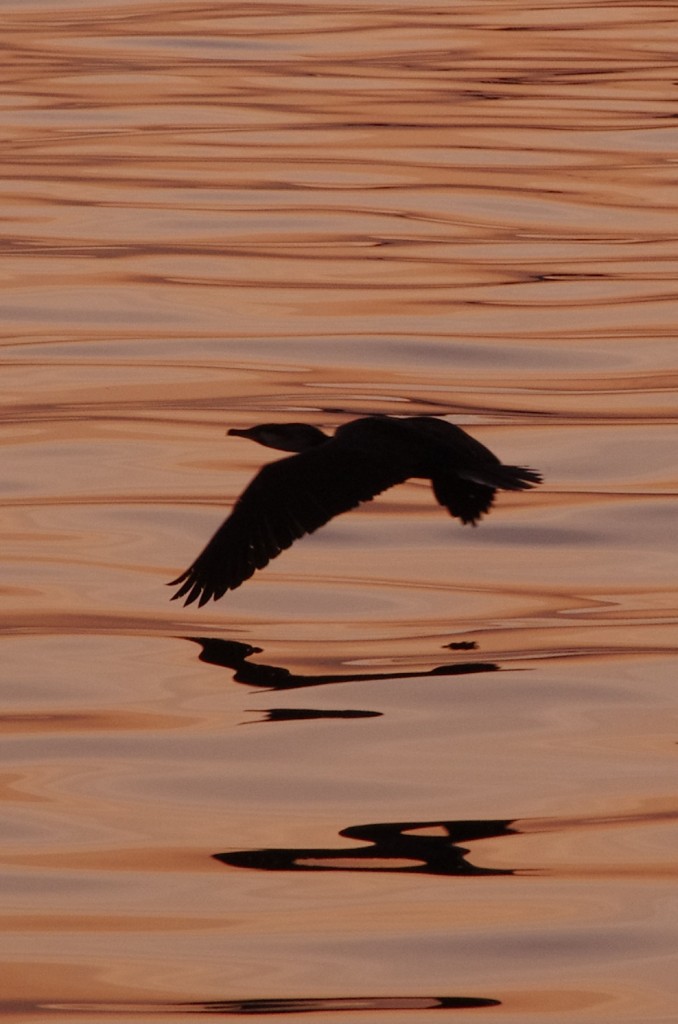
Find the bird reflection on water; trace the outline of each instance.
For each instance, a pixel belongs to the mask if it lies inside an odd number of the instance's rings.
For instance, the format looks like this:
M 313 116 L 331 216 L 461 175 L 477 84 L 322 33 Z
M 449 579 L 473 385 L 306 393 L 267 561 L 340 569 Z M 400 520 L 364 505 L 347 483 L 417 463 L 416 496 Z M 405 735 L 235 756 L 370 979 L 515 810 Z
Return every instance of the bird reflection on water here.
M 516 870 L 478 867 L 467 860 L 468 850 L 459 843 L 518 834 L 511 820 L 469 820 L 463 821 L 431 821 L 385 822 L 350 826 L 341 830 L 338 835 L 355 840 L 362 840 L 370 844 L 354 848 L 314 848 L 260 849 L 226 852 L 213 855 L 214 859 L 231 866 L 264 870 L 305 871 L 358 871 L 362 870 L 457 876 L 514 875 Z
M 215 1014 L 232 1016 L 249 1015 L 256 1016 L 290 1014 L 331 1014 L 381 1011 L 408 1010 L 418 1012 L 443 1009 L 465 1009 L 501 1006 L 501 1001 L 493 998 L 470 996 L 451 996 L 418 994 L 413 996 L 403 995 L 390 996 L 280 997 L 208 1000 L 170 1003 L 164 1002 L 135 1001 L 131 1004 L 115 1002 L 116 1013 L 135 1016 L 139 1014 L 162 1016 L 169 1014 Z M 50 1000 L 50 1010 L 79 1015 L 85 1012 L 91 1015 L 110 1012 L 112 1005 L 97 1003 L 72 1003 Z M 44 1004 L 40 1003 L 35 1006 L 35 1013 L 42 1013 Z
M 184 1003 L 162 1008 L 166 1013 L 179 1011 L 250 1015 L 302 1013 L 339 1013 L 344 1012 L 408 1010 L 417 1012 L 442 1009 L 467 1009 L 500 1006 L 501 1002 L 496 999 L 482 997 L 420 995 L 382 997 L 368 996 L 323 998 L 282 998 L 212 1001 L 205 1003 Z
M 265 689 L 279 691 L 350 682 L 368 682 L 399 679 L 428 678 L 439 676 L 454 676 L 497 671 L 500 667 L 494 662 L 462 662 L 440 665 L 426 671 L 406 672 L 396 669 L 383 673 L 310 674 L 306 675 L 296 674 L 283 667 L 250 662 L 246 660 L 253 654 L 261 653 L 263 649 L 240 641 L 226 640 L 221 638 L 185 637 L 185 639 L 200 645 L 202 650 L 198 657 L 201 662 L 234 670 L 234 681 Z M 274 722 L 307 720 L 323 718 L 348 719 L 380 717 L 383 713 L 378 711 L 349 709 L 269 708 L 261 711 L 266 715 L 264 721 Z M 464 649 L 475 648 L 474 643 L 444 645 Z
M 253 654 L 261 653 L 262 649 L 239 641 L 202 637 L 184 637 L 188 640 L 203 647 L 198 659 L 202 662 L 235 670 L 234 681 L 271 690 L 285 690 L 349 682 L 367 682 L 396 679 L 428 678 L 438 676 L 453 676 L 497 671 L 499 667 L 495 662 L 460 662 L 440 665 L 426 671 L 404 672 L 395 668 L 389 672 L 377 673 L 312 674 L 306 675 L 296 674 L 281 666 L 274 666 L 250 662 L 246 660 Z
M 474 524 L 491 508 L 497 490 L 524 491 L 541 482 L 540 474 L 528 468 L 503 465 L 490 450 L 448 421 L 425 416 L 402 418 L 375 416 L 356 419 L 339 427 L 331 438 L 312 425 L 300 423 L 265 424 L 245 429 L 231 429 L 228 433 L 249 438 L 265 446 L 296 454 L 264 466 L 238 499 L 230 515 L 191 566 L 169 585 L 180 587 L 171 599 L 185 598 L 185 605 L 217 600 L 240 585 L 303 535 L 312 533 L 338 515 L 347 512 L 389 488 L 412 478 L 430 479 L 436 501 L 464 524 Z

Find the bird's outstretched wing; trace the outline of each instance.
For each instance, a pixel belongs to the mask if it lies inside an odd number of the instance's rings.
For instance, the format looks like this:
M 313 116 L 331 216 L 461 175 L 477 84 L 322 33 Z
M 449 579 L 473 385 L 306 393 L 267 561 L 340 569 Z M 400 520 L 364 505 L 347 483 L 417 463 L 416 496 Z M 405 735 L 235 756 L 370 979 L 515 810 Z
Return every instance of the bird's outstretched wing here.
M 481 516 L 489 511 L 492 506 L 496 492 L 496 488 L 463 479 L 453 472 L 434 477 L 432 481 L 434 494 L 436 499 L 440 505 L 447 509 L 452 516 L 460 519 L 462 523 L 474 525 Z
M 229 590 L 235 589 L 304 534 L 312 533 L 337 515 L 352 509 L 406 478 L 406 472 L 388 462 L 330 441 L 320 446 L 264 466 L 241 495 L 229 516 L 191 566 L 169 585 L 180 586 L 172 599 L 184 598 L 186 606 L 198 600 L 200 607 L 211 599 L 218 600 Z

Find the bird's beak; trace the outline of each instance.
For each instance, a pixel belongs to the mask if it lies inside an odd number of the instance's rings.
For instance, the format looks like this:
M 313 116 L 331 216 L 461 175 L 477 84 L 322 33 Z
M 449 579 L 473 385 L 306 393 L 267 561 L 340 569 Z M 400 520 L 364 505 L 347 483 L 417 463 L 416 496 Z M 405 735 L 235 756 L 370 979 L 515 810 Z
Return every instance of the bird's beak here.
M 226 431 L 227 435 L 233 435 L 245 437 L 249 437 L 249 433 L 248 429 L 231 428 Z

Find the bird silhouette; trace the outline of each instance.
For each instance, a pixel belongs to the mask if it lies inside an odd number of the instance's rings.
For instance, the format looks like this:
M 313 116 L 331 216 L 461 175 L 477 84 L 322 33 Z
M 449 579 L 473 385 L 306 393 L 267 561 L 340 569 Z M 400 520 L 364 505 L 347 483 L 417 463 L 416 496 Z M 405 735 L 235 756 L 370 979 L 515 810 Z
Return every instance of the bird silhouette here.
M 229 516 L 190 567 L 168 585 L 180 587 L 171 599 L 185 598 L 185 605 L 216 600 L 238 587 L 301 536 L 312 533 L 338 515 L 413 477 L 430 479 L 436 501 L 464 524 L 474 524 L 490 509 L 497 489 L 521 491 L 541 482 L 540 474 L 528 468 L 505 465 L 488 449 L 457 426 L 440 419 L 425 416 L 409 417 L 371 416 L 353 420 L 339 427 L 331 437 L 312 425 L 300 423 L 263 424 L 245 429 L 229 429 L 228 434 L 249 438 L 265 446 L 296 454 L 265 465 L 242 493 Z

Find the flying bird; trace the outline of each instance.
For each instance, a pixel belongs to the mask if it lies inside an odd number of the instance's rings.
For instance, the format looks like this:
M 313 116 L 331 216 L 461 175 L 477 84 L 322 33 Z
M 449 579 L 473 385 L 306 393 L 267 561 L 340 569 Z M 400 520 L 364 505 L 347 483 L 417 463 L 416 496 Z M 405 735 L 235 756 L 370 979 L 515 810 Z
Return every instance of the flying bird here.
M 339 426 L 332 437 L 312 425 L 301 423 L 268 423 L 244 429 L 231 428 L 227 433 L 251 439 L 262 445 L 294 454 L 264 466 L 240 496 L 231 513 L 190 567 L 168 585 L 180 587 L 171 599 L 185 598 L 184 605 L 220 599 L 228 590 L 234 590 L 304 534 L 311 534 L 336 516 L 370 500 L 387 489 L 412 477 L 430 479 L 436 501 L 464 524 L 474 524 L 491 508 L 497 489 L 521 491 L 541 482 L 540 474 L 528 468 L 503 465 L 493 453 L 459 427 L 444 420 L 423 416 L 410 417 L 368 416 Z

